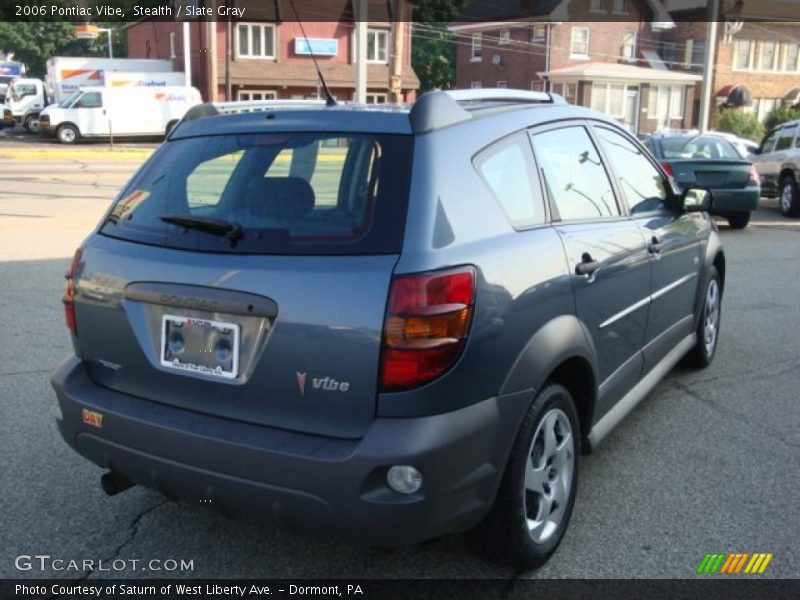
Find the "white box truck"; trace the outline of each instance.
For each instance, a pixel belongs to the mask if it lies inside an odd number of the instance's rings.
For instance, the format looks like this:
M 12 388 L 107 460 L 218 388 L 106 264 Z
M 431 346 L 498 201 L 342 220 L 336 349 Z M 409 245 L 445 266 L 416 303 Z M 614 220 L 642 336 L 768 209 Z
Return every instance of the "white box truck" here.
M 45 79 L 46 88 L 52 103 L 60 102 L 81 87 L 92 86 L 104 86 L 111 72 L 146 73 L 164 73 L 172 71 L 172 61 L 164 59 L 114 59 L 90 57 L 54 57 L 47 60 L 46 65 L 47 71 Z M 182 85 L 184 80 L 177 82 L 171 81 L 170 85 Z
M 11 110 L 15 122 L 32 132 L 38 131 L 39 125 L 38 115 L 47 104 L 61 102 L 81 87 L 90 86 L 117 86 L 138 85 L 160 87 L 185 84 L 184 74 L 171 71 L 172 65 L 171 60 L 153 59 L 113 59 L 90 57 L 53 57 L 46 61 L 47 73 L 44 81 L 33 78 L 15 78 L 9 85 L 6 103 Z
M 61 143 L 72 144 L 83 138 L 91 138 L 165 136 L 191 107 L 201 103 L 201 95 L 196 88 L 183 86 L 153 87 L 85 87 L 78 90 L 61 103 L 47 106 L 40 114 L 41 133 L 55 136 Z

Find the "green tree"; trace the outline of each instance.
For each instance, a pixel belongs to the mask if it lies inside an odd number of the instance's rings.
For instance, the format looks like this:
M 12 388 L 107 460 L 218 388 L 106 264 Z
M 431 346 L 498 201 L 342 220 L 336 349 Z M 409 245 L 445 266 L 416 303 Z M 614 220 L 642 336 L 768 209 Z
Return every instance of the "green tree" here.
M 761 140 L 764 132 L 764 127 L 755 115 L 733 108 L 727 108 L 719 111 L 716 121 L 715 128 L 721 131 L 729 132 L 743 138 L 755 141 Z
M 798 108 L 787 106 L 782 106 L 775 109 L 769 113 L 765 121 L 765 126 L 767 129 L 771 129 L 785 122 L 800 119 L 800 108 Z
M 447 25 L 455 19 L 465 7 L 468 0 L 420 0 L 413 15 L 414 37 L 412 51 L 412 65 L 421 82 L 421 92 L 439 88 L 447 89 L 454 86 L 456 78 L 456 50 L 455 37 L 447 29 Z
M 27 68 L 27 74 L 32 77 L 43 77 L 46 69 L 45 64 L 47 59 L 56 56 L 108 56 L 107 35 L 103 32 L 97 40 L 79 40 L 74 37 L 74 24 L 66 22 L 0 22 L 0 51 L 7 53 L 14 52 L 14 59 L 25 64 Z M 115 28 L 113 35 L 115 57 L 122 57 L 126 56 L 124 34 L 119 28 L 120 24 L 106 24 L 98 23 L 98 26 Z

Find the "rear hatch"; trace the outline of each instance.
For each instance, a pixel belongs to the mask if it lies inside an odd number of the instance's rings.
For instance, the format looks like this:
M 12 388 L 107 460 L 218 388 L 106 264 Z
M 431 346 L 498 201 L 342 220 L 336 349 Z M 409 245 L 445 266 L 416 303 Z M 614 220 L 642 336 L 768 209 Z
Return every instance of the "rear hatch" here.
M 672 160 L 668 161 L 673 171 L 677 183 L 684 188 L 690 185 L 697 185 L 713 189 L 733 189 L 746 187 L 750 181 L 751 162 L 743 160 L 720 160 L 698 159 L 696 160 Z
M 663 137 L 659 143 L 662 160 L 670 168 L 677 183 L 682 187 L 694 185 L 715 189 L 733 189 L 746 187 L 751 181 L 751 161 L 742 159 L 735 147 L 722 136 L 712 135 L 678 135 Z
M 76 280 L 75 310 L 78 350 L 96 383 L 140 398 L 243 421 L 339 437 L 360 437 L 374 418 L 378 389 L 381 334 L 392 273 L 401 249 L 408 193 L 412 138 L 406 135 L 273 133 L 212 136 L 171 141 L 160 148 L 121 195 L 98 232 L 84 247 Z

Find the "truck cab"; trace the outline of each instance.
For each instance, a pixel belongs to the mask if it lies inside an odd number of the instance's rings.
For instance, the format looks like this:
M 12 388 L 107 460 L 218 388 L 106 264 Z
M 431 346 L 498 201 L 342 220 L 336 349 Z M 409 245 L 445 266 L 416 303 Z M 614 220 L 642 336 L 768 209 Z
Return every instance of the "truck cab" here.
M 11 111 L 13 119 L 16 124 L 24 126 L 29 132 L 36 133 L 40 129 L 39 114 L 46 105 L 47 101 L 44 84 L 42 80 L 34 78 L 16 78 L 9 85 L 6 100 L 6 104 Z

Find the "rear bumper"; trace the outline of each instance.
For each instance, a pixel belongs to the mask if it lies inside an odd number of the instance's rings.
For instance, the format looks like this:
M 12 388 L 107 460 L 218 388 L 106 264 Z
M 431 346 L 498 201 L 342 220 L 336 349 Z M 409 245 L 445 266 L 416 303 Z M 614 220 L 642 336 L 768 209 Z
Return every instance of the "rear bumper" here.
M 82 456 L 141 485 L 156 489 L 170 498 L 209 504 L 229 513 L 265 516 L 296 530 L 319 533 L 384 546 L 402 545 L 465 530 L 479 522 L 491 506 L 518 426 L 530 400 L 530 391 L 486 400 L 456 411 L 429 417 L 376 419 L 361 440 L 344 440 L 280 430 L 187 411 L 122 394 L 93 384 L 79 358 L 69 357 L 51 377 L 62 414 L 57 426 L 66 442 Z M 403 496 L 386 487 L 385 476 L 389 465 L 410 464 L 421 470 L 425 481 L 418 494 Z M 83 408 L 102 413 L 102 428 L 83 423 Z
M 760 194 L 760 190 L 758 186 L 747 186 L 749 187 L 738 189 L 712 189 L 713 209 L 713 214 L 724 214 L 740 212 L 749 212 L 757 209 Z

